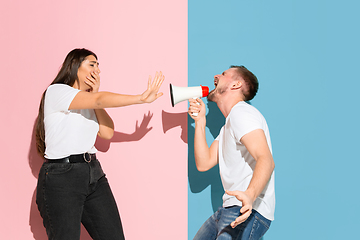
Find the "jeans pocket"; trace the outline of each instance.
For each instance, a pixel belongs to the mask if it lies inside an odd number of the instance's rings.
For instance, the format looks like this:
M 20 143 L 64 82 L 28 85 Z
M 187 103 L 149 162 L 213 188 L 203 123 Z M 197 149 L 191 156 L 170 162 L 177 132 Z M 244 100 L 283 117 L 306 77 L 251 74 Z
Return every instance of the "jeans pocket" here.
M 89 182 L 89 167 L 87 163 L 50 163 L 46 168 L 44 184 L 47 192 L 51 192 L 60 191 L 63 193 L 67 192 L 70 193 L 79 193 L 79 191 L 87 191 L 87 187 Z
M 94 161 L 89 162 L 91 171 L 91 176 L 90 183 L 94 183 L 98 181 L 101 177 L 105 176 L 105 173 L 103 171 L 99 161 L 98 160 L 94 160 Z
M 268 219 L 269 223 L 266 222 L 267 220 L 264 220 L 260 218 L 257 216 L 255 216 L 255 219 L 253 224 L 252 229 L 249 240 L 257 240 L 261 238 L 266 233 L 270 226 L 271 221 L 269 221 Z
M 65 163 L 50 163 L 45 167 L 46 171 L 46 174 L 63 174 L 68 172 L 73 168 L 73 164 Z

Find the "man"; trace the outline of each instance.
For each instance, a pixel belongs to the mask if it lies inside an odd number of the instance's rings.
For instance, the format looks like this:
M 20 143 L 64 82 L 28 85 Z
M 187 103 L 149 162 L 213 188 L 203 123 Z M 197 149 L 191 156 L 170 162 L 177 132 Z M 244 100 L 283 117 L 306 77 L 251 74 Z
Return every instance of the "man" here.
M 219 134 L 209 148 L 206 141 L 205 131 L 206 121 L 205 115 L 206 111 L 204 103 L 201 99 L 190 99 L 189 115 L 195 120 L 194 152 L 196 165 L 199 171 L 207 171 L 219 163 L 220 174 L 225 193 L 223 197 L 223 206 L 206 221 L 195 236 L 194 240 L 229 239 L 233 240 L 260 239 L 268 229 L 274 217 L 275 200 L 274 183 L 274 163 L 272 155 L 270 136 L 266 121 L 258 110 L 246 102 L 252 99 L 256 95 L 258 88 L 258 81 L 255 75 L 243 66 L 231 66 L 229 69 L 218 75 L 214 76 L 215 89 L 209 93 L 208 100 L 215 102 L 226 119 L 226 122 Z M 193 115 L 197 111 L 197 117 Z

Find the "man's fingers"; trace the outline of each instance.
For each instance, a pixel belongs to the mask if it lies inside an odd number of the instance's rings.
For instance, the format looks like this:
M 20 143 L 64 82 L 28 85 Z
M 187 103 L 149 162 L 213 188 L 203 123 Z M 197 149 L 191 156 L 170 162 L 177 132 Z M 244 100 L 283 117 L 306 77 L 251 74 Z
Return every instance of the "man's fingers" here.
M 193 98 L 189 99 L 188 100 L 190 104 L 191 106 L 191 104 L 195 105 L 197 101 L 196 99 L 191 99 Z
M 240 213 L 244 213 L 248 211 L 250 211 L 251 213 L 252 207 L 251 205 L 243 205 L 240 210 Z
M 235 196 L 239 201 L 243 201 L 244 200 L 242 192 L 238 191 L 230 191 L 226 190 L 225 192 L 227 192 L 225 193 L 231 196 Z
M 236 220 L 231 223 L 231 227 L 234 228 L 238 225 L 247 220 L 251 213 L 251 211 L 248 211 L 242 214 L 242 215 L 235 219 Z
M 233 196 L 234 196 L 238 195 L 239 191 L 232 191 L 226 190 L 226 192 L 225 190 L 226 194 Z

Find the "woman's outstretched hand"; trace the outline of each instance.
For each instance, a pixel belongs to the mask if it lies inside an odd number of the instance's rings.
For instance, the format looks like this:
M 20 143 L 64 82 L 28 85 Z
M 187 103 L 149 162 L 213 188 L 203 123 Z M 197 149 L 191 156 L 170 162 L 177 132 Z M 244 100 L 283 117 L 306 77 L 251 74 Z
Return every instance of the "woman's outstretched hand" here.
M 148 87 L 146 91 L 142 94 L 141 95 L 141 101 L 145 103 L 150 103 L 154 101 L 158 98 L 162 96 L 163 94 L 162 92 L 158 93 L 159 90 L 165 78 L 165 77 L 160 70 L 159 74 L 157 71 L 156 73 L 153 81 L 151 81 L 151 76 L 149 76 L 148 83 Z

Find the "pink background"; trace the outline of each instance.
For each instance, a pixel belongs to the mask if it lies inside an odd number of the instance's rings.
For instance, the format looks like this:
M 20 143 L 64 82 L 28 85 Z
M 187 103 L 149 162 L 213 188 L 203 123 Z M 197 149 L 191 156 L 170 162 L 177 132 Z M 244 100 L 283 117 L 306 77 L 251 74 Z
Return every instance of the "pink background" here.
M 47 239 L 35 202 L 35 188 L 42 159 L 36 154 L 33 129 L 41 94 L 54 78 L 67 53 L 74 48 L 85 47 L 95 52 L 99 58 L 101 73 L 101 90 L 130 94 L 141 94 L 146 88 L 148 76 L 160 70 L 165 74 L 166 79 L 161 89 L 164 93 L 163 97 L 151 105 L 140 105 L 108 110 L 115 123 L 116 134 L 111 141 L 98 141 L 96 145 L 99 150 L 98 156 L 107 175 L 117 201 L 127 239 L 170 239 L 187 239 L 187 128 L 186 103 L 180 103 L 175 108 L 171 107 L 169 93 L 169 83 L 180 86 L 187 86 L 187 1 L 168 1 L 164 0 L 146 1 L 114 1 L 106 0 L 102 1 L 82 0 L 48 1 L 44 0 L 26 1 L 13 0 L 0 2 L 1 36 L 1 52 L 0 65 L 2 79 L 0 88 L 2 133 L 1 138 L 2 155 L 0 212 L 1 212 L 0 239 Z M 83 228 L 81 239 L 91 239 Z

